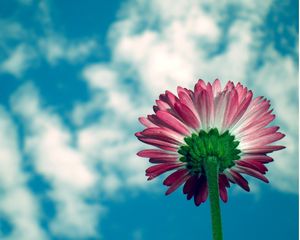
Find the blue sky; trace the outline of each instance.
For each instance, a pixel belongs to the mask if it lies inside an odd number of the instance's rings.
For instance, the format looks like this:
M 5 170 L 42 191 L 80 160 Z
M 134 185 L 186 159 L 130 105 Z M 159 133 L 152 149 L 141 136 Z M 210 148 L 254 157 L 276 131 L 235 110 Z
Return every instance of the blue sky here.
M 235 186 L 230 189 L 228 203 L 222 204 L 224 239 L 298 239 L 298 2 L 294 0 L 282 1 L 241 1 L 231 0 L 214 3 L 208 0 L 151 1 L 141 0 L 115 1 L 64 1 L 6 0 L 0 2 L 0 82 L 0 239 L 41 239 L 102 239 L 106 240 L 117 239 L 139 240 L 158 239 L 210 239 L 210 219 L 208 202 L 196 208 L 192 201 L 186 201 L 181 189 L 165 198 L 161 179 L 147 183 L 144 173 L 148 163 L 134 154 L 145 146 L 135 139 L 134 133 L 142 128 L 137 121 L 138 117 L 151 112 L 154 101 L 160 93 L 167 89 L 174 91 L 178 85 L 191 88 L 199 77 L 209 82 L 219 77 L 224 85 L 227 80 L 240 81 L 254 91 L 255 96 L 262 95 L 270 99 L 277 117 L 276 122 L 287 136 L 280 142 L 288 147 L 284 150 L 273 154 L 275 161 L 269 165 L 269 185 L 249 177 L 251 192 L 247 193 Z

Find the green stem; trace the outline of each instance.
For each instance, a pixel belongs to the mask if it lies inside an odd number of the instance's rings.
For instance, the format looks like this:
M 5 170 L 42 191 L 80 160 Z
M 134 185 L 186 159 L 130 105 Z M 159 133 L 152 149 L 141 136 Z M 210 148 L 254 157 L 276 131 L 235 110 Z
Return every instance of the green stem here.
M 218 176 L 218 162 L 216 157 L 211 156 L 207 158 L 204 165 L 208 183 L 208 187 L 210 203 L 211 215 L 212 226 L 213 234 L 213 240 L 222 240 L 222 230 L 221 215 L 219 199 L 219 195 Z

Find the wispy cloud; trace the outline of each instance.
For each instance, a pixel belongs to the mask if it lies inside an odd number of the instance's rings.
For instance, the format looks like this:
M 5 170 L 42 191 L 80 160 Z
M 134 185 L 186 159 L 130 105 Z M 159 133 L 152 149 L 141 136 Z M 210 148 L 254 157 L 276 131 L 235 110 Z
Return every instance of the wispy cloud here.
M 97 48 L 97 44 L 95 40 L 91 39 L 74 42 L 67 39 L 62 36 L 51 36 L 51 35 L 44 38 L 38 39 L 38 45 L 40 50 L 50 64 L 56 64 L 60 60 L 65 60 L 71 63 L 82 62 Z
M 0 210 L 2 217 L 4 216 L 13 227 L 10 236 L 6 239 L 22 239 L 26 240 L 37 239 L 47 239 L 45 232 L 40 227 L 39 220 L 41 216 L 38 206 L 38 201 L 28 188 L 27 186 L 28 176 L 23 170 L 22 165 L 22 154 L 18 145 L 19 140 L 17 134 L 17 128 L 11 117 L 1 105 L 0 110 L 0 179 L 1 183 L 0 187 L 1 193 L 0 206 Z M 5 238 L 1 235 L 3 230 L 1 226 L 0 233 L 0 237 Z
M 30 6 L 31 1 L 19 1 L 27 6 L 23 7 L 32 7 L 33 17 L 38 20 L 34 26 L 27 26 L 22 21 L 18 21 L 18 11 L 11 20 L 0 20 L 0 26 L 3 32 L 0 38 L 0 46 L 3 48 L 4 52 L 0 59 L 0 71 L 11 74 L 18 78 L 23 77 L 24 73 L 30 68 L 35 68 L 39 66 L 43 60 L 46 60 L 49 64 L 54 65 L 61 61 L 65 61 L 71 64 L 81 63 L 91 56 L 98 56 L 97 51 L 99 51 L 99 44 L 95 38 L 93 37 L 86 39 L 85 38 L 75 39 L 66 37 L 63 33 L 55 29 L 54 26 L 51 14 L 51 9 L 49 5 L 46 1 L 42 1 L 38 4 L 34 6 Z M 42 29 L 41 31 L 37 30 L 40 28 Z
M 24 72 L 29 68 L 30 68 L 34 58 L 36 57 L 36 54 L 32 48 L 27 45 L 23 44 L 19 44 L 14 50 L 10 52 L 9 57 L 2 62 L 0 66 L 0 71 L 12 74 L 16 77 L 21 77 Z
M 51 189 L 48 194 L 55 204 L 57 209 L 57 214 L 51 223 L 51 229 L 55 234 L 63 236 L 75 237 L 94 236 L 98 234 L 96 229 L 100 207 L 95 204 L 89 204 L 88 201 L 93 195 L 94 190 L 96 187 L 97 176 L 93 168 L 91 168 L 89 161 L 76 147 L 72 141 L 72 134 L 64 125 L 56 114 L 42 108 L 41 101 L 38 93 L 34 86 L 30 83 L 21 87 L 12 97 L 12 105 L 14 112 L 20 116 L 23 122 L 25 130 L 25 152 L 28 154 L 37 173 L 42 175 L 51 185 Z

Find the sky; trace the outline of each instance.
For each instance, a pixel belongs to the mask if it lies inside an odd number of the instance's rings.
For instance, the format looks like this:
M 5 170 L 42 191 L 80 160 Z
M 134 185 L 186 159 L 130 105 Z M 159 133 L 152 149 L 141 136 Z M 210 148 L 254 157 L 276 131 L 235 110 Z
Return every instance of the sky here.
M 146 160 L 136 156 L 136 152 L 146 147 L 135 138 L 134 133 L 142 129 L 136 118 L 151 113 L 155 99 L 167 89 L 174 92 L 178 85 L 191 89 L 199 78 L 209 81 L 219 78 L 223 85 L 229 80 L 240 82 L 253 90 L 255 96 L 264 96 L 270 99 L 277 117 L 275 122 L 287 136 L 279 142 L 287 149 L 271 155 L 276 160 L 268 165 L 269 185 L 248 176 L 251 192 L 246 192 L 234 185 L 229 189 L 229 202 L 221 204 L 223 223 L 224 239 L 238 240 L 263 239 L 298 239 L 298 87 L 298 2 L 294 0 L 239 1 L 235 0 L 212 1 L 208 0 L 156 0 L 98 1 L 94 0 L 72 1 L 3 0 L 0 4 L 0 230 L 0 239 L 11 240 L 46 240 L 101 239 L 148 240 L 211 239 L 210 219 L 208 202 L 197 207 L 183 195 L 181 188 L 166 198 L 162 178 L 146 182 L 145 170 L 149 164 Z

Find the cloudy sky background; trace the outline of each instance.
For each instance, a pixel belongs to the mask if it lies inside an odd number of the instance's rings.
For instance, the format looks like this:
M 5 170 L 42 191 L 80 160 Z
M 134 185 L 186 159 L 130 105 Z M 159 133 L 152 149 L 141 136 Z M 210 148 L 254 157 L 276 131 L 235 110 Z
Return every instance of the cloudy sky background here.
M 288 148 L 272 155 L 276 159 L 269 166 L 270 185 L 248 178 L 252 190 L 249 194 L 234 185 L 230 190 L 228 203 L 222 205 L 225 239 L 297 239 L 298 235 L 298 2 L 294 0 L 280 1 L 252 1 L 224 0 L 213 3 L 208 0 L 153 1 L 139 0 L 117 1 L 65 1 L 5 0 L 0 3 L 0 190 L 0 238 L 12 240 L 83 239 L 122 239 L 137 240 L 160 239 L 210 239 L 210 219 L 208 202 L 196 208 L 192 201 L 186 201 L 180 190 L 165 198 L 161 179 L 147 183 L 143 172 L 149 163 L 134 154 L 144 146 L 134 138 L 134 133 L 142 128 L 136 120 L 140 116 L 150 113 L 155 99 L 166 89 L 175 91 L 177 85 L 192 88 L 199 77 L 209 82 L 219 77 L 224 85 L 228 81 L 241 82 L 253 90 L 256 96 L 262 95 L 270 99 L 277 117 L 276 122 L 287 136 L 280 142 Z

